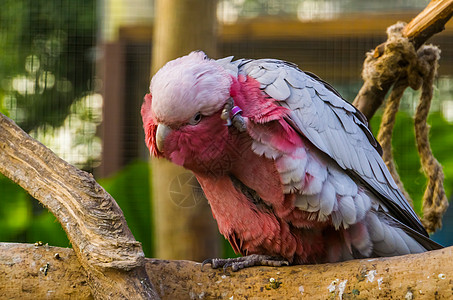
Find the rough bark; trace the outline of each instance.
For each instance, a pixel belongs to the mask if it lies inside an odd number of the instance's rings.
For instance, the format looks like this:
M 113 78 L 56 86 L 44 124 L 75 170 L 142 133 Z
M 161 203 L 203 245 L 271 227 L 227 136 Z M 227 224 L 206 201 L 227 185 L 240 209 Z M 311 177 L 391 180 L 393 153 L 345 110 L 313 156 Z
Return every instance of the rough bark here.
M 65 230 L 79 260 L 89 278 L 88 283 L 94 296 L 99 299 L 122 298 L 139 298 L 148 299 L 157 297 L 146 275 L 144 267 L 144 254 L 140 243 L 135 240 L 127 225 L 121 210 L 115 201 L 102 187 L 97 184 L 92 175 L 82 171 L 69 164 L 57 156 L 53 152 L 21 130 L 15 123 L 0 113 L 0 172 L 24 188 L 28 193 L 39 201 L 53 213 Z
M 403 33 L 407 36 L 417 49 L 433 35 L 443 30 L 445 25 L 453 15 L 453 0 L 432 0 L 424 10 L 419 14 L 409 23 L 404 28 Z M 399 72 L 395 72 L 392 77 L 383 82 L 378 86 L 369 81 L 365 81 L 362 87 L 356 97 L 353 103 L 369 120 L 382 104 L 387 93 L 391 87 L 401 75 Z M 374 51 L 374 55 L 378 60 L 383 51 L 385 43 L 378 46 Z M 403 64 L 406 62 L 400 62 Z
M 225 273 L 221 270 L 212 270 L 209 266 L 205 266 L 202 271 L 199 263 L 188 261 L 174 261 L 146 259 L 146 271 L 162 299 L 341 299 L 451 299 L 453 295 L 453 247 L 440 250 L 399 257 L 356 260 L 341 263 L 317 265 L 303 265 L 277 268 L 271 267 L 260 267 L 245 269 L 235 273 Z M 62 299 L 93 299 L 87 284 L 89 280 L 72 249 L 55 247 L 0 243 L 0 289 L 4 298 Z M 275 278 L 274 284 L 269 280 Z M 55 258 L 57 252 L 60 258 Z
M 153 206 L 155 226 L 156 256 L 165 259 L 187 259 L 199 261 L 220 255 L 220 241 L 217 227 L 206 199 L 200 191 L 198 184 L 192 173 L 163 159 L 152 159 L 152 166 Z M 157 0 L 156 5 L 156 15 L 152 54 L 152 75 L 167 62 L 195 50 L 204 50 L 211 58 L 216 56 L 216 38 L 217 34 L 216 21 L 216 1 L 210 0 Z

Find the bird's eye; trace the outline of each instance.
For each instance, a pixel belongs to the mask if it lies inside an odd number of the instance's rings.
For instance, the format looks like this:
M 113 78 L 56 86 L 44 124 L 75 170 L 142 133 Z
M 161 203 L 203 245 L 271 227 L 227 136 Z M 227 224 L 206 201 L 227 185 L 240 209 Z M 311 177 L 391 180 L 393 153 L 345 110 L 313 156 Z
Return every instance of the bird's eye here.
M 201 121 L 202 117 L 201 113 L 199 112 L 198 112 L 190 119 L 189 124 L 194 125 L 198 124 Z

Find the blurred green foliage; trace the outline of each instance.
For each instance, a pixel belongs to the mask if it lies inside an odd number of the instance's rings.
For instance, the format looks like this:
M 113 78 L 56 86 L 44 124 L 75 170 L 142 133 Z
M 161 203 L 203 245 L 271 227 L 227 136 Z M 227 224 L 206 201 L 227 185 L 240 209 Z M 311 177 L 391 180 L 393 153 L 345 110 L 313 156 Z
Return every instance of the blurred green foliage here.
M 39 241 L 55 246 L 67 247 L 70 245 L 65 233 L 53 215 L 46 210 L 41 208 L 39 203 L 31 197 L 17 185 L 1 175 L 0 180 L 0 207 L 0 242 L 23 242 L 32 243 Z M 100 184 L 112 195 L 122 209 L 129 227 L 137 240 L 141 242 L 146 256 L 152 257 L 152 216 L 150 203 L 149 166 L 147 162 L 137 161 L 132 163 L 111 177 L 99 180 Z
M 27 132 L 43 125 L 58 127 L 67 118 L 72 103 L 93 90 L 94 68 L 94 51 L 96 32 L 96 0 L 80 0 L 76 1 L 66 0 L 53 1 L 41 0 L 2 0 L 0 12 L 0 112 L 9 116 Z M 0 175 L 0 202 L 2 206 L 0 224 L 0 241 L 34 242 L 38 240 L 60 246 L 68 246 L 69 242 L 64 232 L 53 216 L 19 187 Z
M 30 225 L 31 213 L 31 205 L 27 198 L 27 194 L 17 185 L 5 177 L 0 174 L 0 191 L 2 196 L 0 198 L 1 207 L 0 212 L 0 241 L 15 241 L 20 240 L 23 233 Z
M 397 166 L 397 169 L 405 188 L 412 198 L 414 202 L 414 208 L 420 216 L 422 213 L 422 199 L 427 181 L 421 169 L 420 160 L 416 148 L 415 136 L 413 124 L 413 119 L 407 112 L 401 111 L 397 115 L 392 142 L 394 158 Z M 429 114 L 428 123 L 431 127 L 430 132 L 430 141 L 432 150 L 436 159 L 442 164 L 445 175 L 444 187 L 448 198 L 452 194 L 453 188 L 453 156 L 451 155 L 453 147 L 453 124 L 448 123 L 439 112 Z M 370 123 L 376 137 L 381 119 L 381 115 L 376 115 Z
M 93 89 L 94 51 L 96 28 L 96 0 L 80 0 L 76 1 L 66 0 L 57 1 L 37 0 L 2 0 L 0 15 L 0 111 L 6 113 L 7 109 L 16 122 L 27 132 L 38 126 L 46 124 L 54 126 L 59 126 L 67 116 L 69 108 L 73 101 Z
M 0 207 L 0 241 L 5 242 L 24 242 L 33 243 L 40 240 L 51 245 L 64 247 L 68 247 L 69 243 L 65 233 L 53 215 L 46 210 L 35 200 L 28 195 L 21 187 L 12 182 L 4 176 L 0 175 Z

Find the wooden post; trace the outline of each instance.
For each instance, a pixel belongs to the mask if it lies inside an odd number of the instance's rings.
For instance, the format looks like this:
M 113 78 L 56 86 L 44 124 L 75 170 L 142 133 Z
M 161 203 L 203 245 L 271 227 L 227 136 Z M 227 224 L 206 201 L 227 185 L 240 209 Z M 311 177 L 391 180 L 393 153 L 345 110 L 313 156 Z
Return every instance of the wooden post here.
M 190 172 L 167 161 L 159 159 L 152 159 L 152 174 L 154 218 L 155 222 L 156 256 L 165 259 L 188 259 L 197 261 L 219 256 L 220 244 L 218 230 L 211 213 L 209 205 L 200 192 L 196 180 Z M 152 75 L 169 60 L 185 55 L 194 50 L 203 50 L 211 57 L 216 57 L 216 38 L 217 34 L 216 17 L 216 0 L 156 0 L 156 15 L 152 54 Z
M 109 149 L 109 151 L 102 151 L 102 163 L 96 171 L 96 175 L 103 177 L 110 176 L 121 169 L 124 164 L 123 157 L 124 141 L 122 131 L 122 127 L 125 121 L 124 108 L 125 76 L 125 46 L 121 43 L 105 43 L 103 46 L 104 55 L 99 70 L 104 82 L 109 82 L 102 87 L 102 94 L 105 100 L 103 107 L 103 122 L 101 126 L 103 149 Z M 113 61 L 116 63 L 108 63 Z

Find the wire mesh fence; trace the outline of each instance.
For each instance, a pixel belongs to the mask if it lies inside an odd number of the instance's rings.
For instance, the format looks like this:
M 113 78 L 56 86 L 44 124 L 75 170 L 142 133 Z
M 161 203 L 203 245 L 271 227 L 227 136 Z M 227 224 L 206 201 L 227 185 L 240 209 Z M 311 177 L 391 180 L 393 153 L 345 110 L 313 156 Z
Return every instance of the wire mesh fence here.
M 145 161 L 149 155 L 144 144 L 139 113 L 141 101 L 148 88 L 155 0 L 121 0 L 51 0 L 3 0 L 0 12 L 0 111 L 9 115 L 25 130 L 52 149 L 67 161 L 100 177 L 114 174 L 139 159 Z M 301 69 L 313 72 L 333 84 L 347 100 L 352 101 L 361 85 L 360 73 L 365 53 L 385 40 L 385 28 L 393 23 L 387 23 L 402 18 L 408 21 L 430 1 L 388 0 L 382 1 L 340 0 L 223 0 L 218 2 L 217 14 L 219 22 L 218 57 L 233 55 L 238 58 L 278 58 L 297 63 Z M 55 245 L 67 245 L 64 234 L 52 224 L 53 219 L 7 179 L 0 178 L 0 200 L 4 208 L 0 211 L 0 231 L 0 241 L 32 241 L 42 238 Z M 432 136 L 443 136 L 433 143 L 434 151 L 440 154 L 438 159 L 447 167 L 451 164 L 449 154 L 453 140 L 448 138 L 453 120 L 453 35 L 448 27 L 446 32 L 434 37 L 431 42 L 439 45 L 443 51 L 433 106 L 433 121 Z M 413 134 L 404 124 L 410 123 L 410 114 L 415 109 L 417 92 L 407 92 L 401 107 L 405 114 L 395 132 L 397 153 L 406 153 L 396 157 L 402 178 L 414 183 L 408 190 L 417 193 L 417 187 L 425 183 L 418 169 L 417 157 L 412 154 L 415 147 L 410 139 Z M 147 168 L 129 167 L 131 171 L 106 179 L 105 186 L 123 187 L 114 197 L 120 202 L 135 203 L 132 211 L 145 207 L 149 213 L 149 184 Z M 143 239 L 149 239 L 150 220 L 136 225 L 149 227 L 132 230 Z M 453 190 L 453 174 L 447 172 L 447 194 Z M 105 172 L 100 165 L 114 166 Z M 132 197 L 128 191 L 132 190 L 141 192 Z M 373 122 L 373 128 L 377 127 L 377 118 Z

